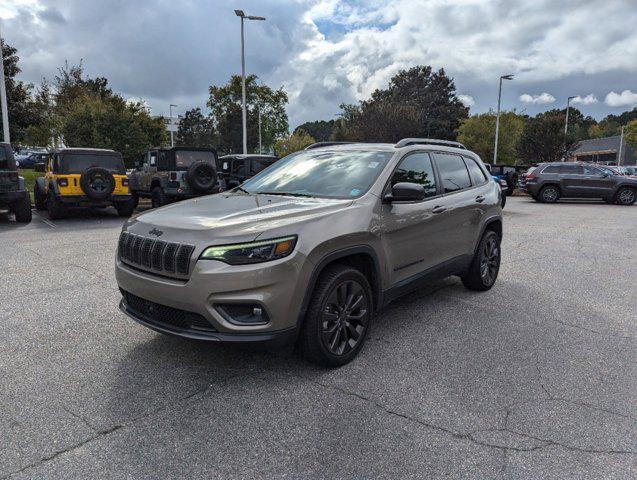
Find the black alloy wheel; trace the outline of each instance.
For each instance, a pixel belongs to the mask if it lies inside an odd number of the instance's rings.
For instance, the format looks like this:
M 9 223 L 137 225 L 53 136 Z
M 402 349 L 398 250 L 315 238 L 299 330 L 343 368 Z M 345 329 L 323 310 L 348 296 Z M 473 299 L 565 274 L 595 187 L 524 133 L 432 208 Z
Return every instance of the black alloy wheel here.
M 634 189 L 626 187 L 622 187 L 617 194 L 617 203 L 621 205 L 629 206 L 635 203 L 636 198 Z
M 496 236 L 489 236 L 482 246 L 482 250 L 480 258 L 480 274 L 485 285 L 493 285 L 498 274 L 500 263 L 500 249 L 498 240 Z
M 359 341 L 363 338 L 367 328 L 370 308 L 367 296 L 364 291 L 363 286 L 354 280 L 345 280 L 335 286 L 327 296 L 322 315 L 322 327 L 321 336 L 324 347 L 331 353 L 338 356 L 347 354 L 356 348 Z
M 555 203 L 559 199 L 560 195 L 559 189 L 554 186 L 550 185 L 543 188 L 540 194 L 541 199 L 545 203 Z

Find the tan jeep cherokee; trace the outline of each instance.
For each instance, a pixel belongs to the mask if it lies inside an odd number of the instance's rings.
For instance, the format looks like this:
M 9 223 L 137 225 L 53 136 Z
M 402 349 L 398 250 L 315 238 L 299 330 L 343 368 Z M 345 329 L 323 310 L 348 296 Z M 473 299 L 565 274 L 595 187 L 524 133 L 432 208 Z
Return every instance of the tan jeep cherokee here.
M 405 139 L 395 144 L 315 145 L 284 158 L 232 191 L 190 200 L 147 212 L 127 221 L 121 233 L 116 262 L 116 278 L 123 295 L 120 308 L 139 323 L 163 333 L 222 342 L 295 342 L 311 361 L 332 367 L 350 362 L 362 348 L 375 311 L 425 281 L 458 274 L 467 288 L 484 291 L 492 287 L 499 271 L 502 230 L 501 193 L 478 156 L 457 143 L 424 139 Z

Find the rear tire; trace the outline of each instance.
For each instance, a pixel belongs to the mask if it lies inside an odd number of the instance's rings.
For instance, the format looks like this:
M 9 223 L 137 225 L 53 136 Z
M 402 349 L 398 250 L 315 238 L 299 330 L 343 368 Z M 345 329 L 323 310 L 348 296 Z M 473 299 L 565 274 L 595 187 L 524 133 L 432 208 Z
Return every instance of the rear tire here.
M 37 183 L 36 183 L 34 187 L 34 201 L 36 210 L 41 211 L 42 211 L 46 210 L 47 206 L 46 205 L 46 197 L 44 193 L 40 189 Z
M 635 189 L 628 187 L 621 187 L 618 191 L 615 197 L 615 202 L 620 205 L 627 206 L 634 205 L 636 198 L 636 193 Z
M 26 191 L 23 199 L 17 202 L 13 206 L 13 213 L 14 211 L 16 221 L 20 223 L 30 223 L 32 219 L 32 212 L 31 208 L 30 195 Z
M 158 208 L 168 203 L 168 200 L 162 188 L 157 186 L 152 189 L 151 196 L 151 200 L 152 208 Z
M 542 203 L 554 203 L 558 201 L 561 195 L 560 191 L 558 187 L 553 185 L 547 185 L 540 190 L 539 194 L 539 198 Z
M 114 203 L 114 206 L 117 212 L 120 217 L 130 217 L 134 212 L 136 205 L 135 199 L 132 197 L 127 201 Z
M 302 353 L 307 360 L 315 364 L 327 367 L 338 367 L 346 364 L 353 360 L 362 348 L 369 330 L 373 313 L 373 298 L 368 280 L 359 270 L 343 265 L 334 265 L 329 267 L 321 274 L 313 292 L 299 339 L 299 346 Z
M 494 285 L 498 275 L 501 257 L 501 250 L 500 246 L 501 240 L 498 234 L 491 230 L 487 230 L 480 241 L 468 272 L 460 278 L 467 289 L 478 291 L 485 291 L 490 289 Z
M 50 220 L 55 220 L 60 219 L 64 217 L 66 212 L 66 209 L 62 203 L 57 199 L 52 191 L 49 191 L 47 202 L 47 207 Z

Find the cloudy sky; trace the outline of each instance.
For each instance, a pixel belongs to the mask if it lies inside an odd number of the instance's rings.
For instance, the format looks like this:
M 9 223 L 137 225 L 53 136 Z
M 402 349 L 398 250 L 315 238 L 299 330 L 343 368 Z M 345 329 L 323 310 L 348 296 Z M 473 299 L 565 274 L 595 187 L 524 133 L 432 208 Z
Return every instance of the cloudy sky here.
M 169 103 L 178 104 L 177 113 L 205 104 L 208 84 L 224 84 L 232 73 L 240 73 L 240 43 L 239 20 L 232 11 L 239 7 L 248 14 L 268 17 L 266 21 L 246 23 L 246 68 L 272 87 L 283 86 L 290 96 L 288 111 L 292 128 L 303 121 L 333 118 L 339 111 L 339 104 L 367 98 L 374 89 L 385 86 L 395 72 L 421 63 L 443 68 L 455 79 L 458 92 L 474 113 L 496 108 L 498 76 L 513 73 L 516 79 L 506 82 L 503 91 L 503 108 L 533 113 L 565 105 L 567 96 L 578 95 L 575 101 L 583 112 L 599 119 L 609 113 L 618 113 L 637 105 L 637 0 L 289 0 L 0 0 L 1 29 L 6 42 L 20 49 L 22 80 L 37 83 L 44 77 L 51 78 L 61 64 L 83 62 L 89 76 L 106 76 L 114 89 L 128 98 L 143 98 L 156 114 L 167 114 Z

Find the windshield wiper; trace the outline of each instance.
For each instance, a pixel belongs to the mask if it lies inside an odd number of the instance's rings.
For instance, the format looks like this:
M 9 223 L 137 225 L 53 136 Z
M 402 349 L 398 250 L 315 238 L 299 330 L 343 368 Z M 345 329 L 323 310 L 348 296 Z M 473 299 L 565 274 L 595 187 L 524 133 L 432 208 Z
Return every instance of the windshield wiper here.
M 268 195 L 288 196 L 299 197 L 313 197 L 313 195 L 304 193 L 286 192 L 256 192 L 257 194 Z
M 237 186 L 233 188 L 232 191 L 239 191 L 250 194 L 250 192 L 240 186 Z

